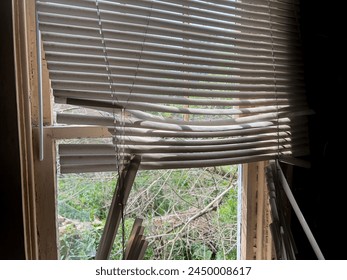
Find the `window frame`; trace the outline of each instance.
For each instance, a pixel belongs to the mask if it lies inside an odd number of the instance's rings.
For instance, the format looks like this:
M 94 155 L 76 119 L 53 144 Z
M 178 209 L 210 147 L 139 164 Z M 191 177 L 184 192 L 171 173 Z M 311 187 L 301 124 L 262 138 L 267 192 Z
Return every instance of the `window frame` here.
M 22 180 L 24 217 L 26 259 L 58 259 L 57 208 L 57 193 L 55 140 L 74 138 L 83 136 L 104 138 L 110 135 L 107 129 L 99 126 L 91 127 L 53 127 L 52 95 L 49 82 L 47 65 L 43 53 L 42 62 L 43 69 L 44 137 L 44 161 L 39 161 L 38 139 L 39 135 L 38 126 L 38 81 L 37 77 L 38 69 L 37 65 L 35 0 L 12 0 L 13 10 L 13 26 L 15 33 L 14 41 L 17 87 L 18 105 L 22 113 L 19 118 L 21 154 Z M 268 226 L 270 214 L 268 206 L 268 199 L 265 181 L 265 173 L 264 169 L 266 162 L 242 164 L 242 195 L 242 206 L 240 230 L 241 238 L 240 259 L 273 259 L 273 249 L 271 237 Z M 255 240 L 253 234 L 255 229 L 256 233 Z

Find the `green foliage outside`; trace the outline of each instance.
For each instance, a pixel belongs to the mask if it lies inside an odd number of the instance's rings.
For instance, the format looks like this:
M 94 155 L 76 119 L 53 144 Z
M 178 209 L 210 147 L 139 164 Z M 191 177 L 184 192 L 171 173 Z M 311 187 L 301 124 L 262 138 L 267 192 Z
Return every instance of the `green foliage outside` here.
M 145 234 L 149 242 L 149 246 L 146 252 L 145 259 L 196 259 L 236 259 L 237 205 L 237 166 L 227 166 L 214 168 L 153 171 L 143 171 L 139 172 L 128 201 L 124 226 L 124 237 L 128 237 L 134 221 L 136 217 L 144 219 Z M 105 221 L 116 183 L 117 177 L 113 172 L 100 174 L 63 175 L 59 176 L 58 201 L 60 252 L 60 259 L 93 259 L 101 236 Z M 122 237 L 123 227 L 120 226 L 111 255 L 111 259 L 122 259 Z

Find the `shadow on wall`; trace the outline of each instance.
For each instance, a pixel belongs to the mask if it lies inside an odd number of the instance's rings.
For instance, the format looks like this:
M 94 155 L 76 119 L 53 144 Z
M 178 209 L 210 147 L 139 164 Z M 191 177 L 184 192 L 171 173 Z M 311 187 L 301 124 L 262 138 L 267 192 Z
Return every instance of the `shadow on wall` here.
M 314 2 L 301 0 L 301 16 L 300 20 L 304 59 L 306 87 L 309 105 L 316 113 L 309 118 L 310 142 L 311 155 L 309 159 L 312 163 L 312 167 L 309 171 L 299 168 L 295 168 L 293 181 L 296 198 L 321 248 L 326 259 L 346 259 L 346 244 L 343 230 L 346 210 L 344 194 L 346 187 L 342 161 L 338 161 L 345 149 L 343 143 L 343 136 L 336 132 L 336 128 L 344 126 L 342 122 L 346 118 L 341 114 L 346 111 L 344 102 L 339 100 L 346 92 L 345 82 L 346 70 L 345 23 L 342 4 L 332 3 L 320 0 Z M 294 236 L 299 249 L 298 259 L 315 259 L 315 256 L 297 220 L 294 217 L 292 223 Z
M 7 0 L 5 1 L 0 1 L 0 25 L 2 29 L 0 32 L 0 56 L 1 60 L 0 67 L 0 114 L 1 112 L 0 125 L 2 134 L 0 138 L 0 176 L 1 180 L 0 187 L 0 208 L 1 212 L 0 249 L 0 259 L 25 259 L 24 245 L 23 218 L 21 196 L 21 188 L 19 150 L 19 140 L 17 122 L 16 89 L 14 71 L 12 20 L 12 1 Z

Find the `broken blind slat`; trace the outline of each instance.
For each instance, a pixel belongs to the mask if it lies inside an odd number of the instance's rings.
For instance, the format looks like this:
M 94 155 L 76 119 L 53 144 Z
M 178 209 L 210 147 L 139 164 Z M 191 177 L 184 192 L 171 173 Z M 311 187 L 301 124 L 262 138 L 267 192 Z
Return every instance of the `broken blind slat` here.
M 161 0 L 37 0 L 40 26 L 55 102 L 96 110 L 95 116 L 72 113 L 57 114 L 57 122 L 66 125 L 99 125 L 107 127 L 117 140 L 122 139 L 117 145 L 127 158 L 132 154 L 141 154 L 143 159 L 139 169 L 156 169 L 200 167 L 242 163 L 288 156 L 300 156 L 308 153 L 308 143 L 306 127 L 306 116 L 312 112 L 306 106 L 298 26 L 299 15 L 296 1 L 258 0 L 175 0 L 171 1 Z M 69 144 L 59 146 L 61 172 L 84 172 L 116 170 L 117 160 L 112 145 Z M 127 117 L 121 126 L 121 113 L 124 108 Z

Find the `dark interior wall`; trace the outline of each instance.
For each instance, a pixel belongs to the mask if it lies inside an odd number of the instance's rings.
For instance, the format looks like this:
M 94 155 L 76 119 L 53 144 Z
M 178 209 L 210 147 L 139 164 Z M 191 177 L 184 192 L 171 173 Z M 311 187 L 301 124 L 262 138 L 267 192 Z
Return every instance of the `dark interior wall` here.
M 311 154 L 309 158 L 312 164 L 312 168 L 308 170 L 294 167 L 294 194 L 315 236 L 326 259 L 347 259 L 344 227 L 347 202 L 345 195 L 347 170 L 344 170 L 345 139 L 343 135 L 336 133 L 337 126 L 344 131 L 344 117 L 342 113 L 347 111 L 347 104 L 344 103 L 343 98 L 346 94 L 346 55 L 347 47 L 345 43 L 346 38 L 346 17 L 342 1 L 329 2 L 321 0 L 311 1 L 301 0 L 301 32 L 305 69 L 305 76 L 308 101 L 315 114 L 309 118 L 310 142 Z M 297 220 L 293 218 L 292 227 L 295 239 L 299 249 L 298 259 L 315 259 L 315 256 Z
M 24 247 L 22 206 L 19 149 L 19 145 L 17 121 L 16 93 L 15 82 L 13 47 L 12 18 L 12 0 L 0 0 L 0 24 L 1 28 L 0 37 L 0 55 L 1 59 L 0 68 L 0 129 L 2 135 L 0 137 L 0 175 L 1 180 L 0 187 L 0 209 L 1 213 L 0 226 L 0 259 L 25 259 Z

